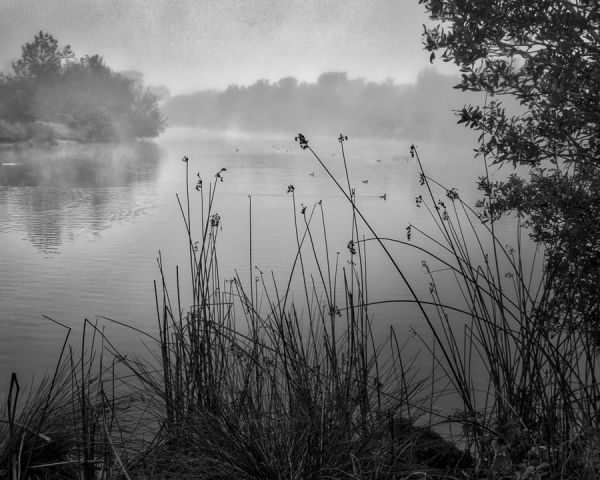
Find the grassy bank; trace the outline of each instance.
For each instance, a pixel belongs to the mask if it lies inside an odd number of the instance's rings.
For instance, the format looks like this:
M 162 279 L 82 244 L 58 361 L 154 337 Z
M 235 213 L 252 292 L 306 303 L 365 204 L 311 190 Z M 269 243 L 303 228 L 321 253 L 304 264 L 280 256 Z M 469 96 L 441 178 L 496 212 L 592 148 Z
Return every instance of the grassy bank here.
M 15 144 L 26 143 L 41 144 L 48 143 L 53 144 L 62 141 L 73 141 L 78 142 L 84 140 L 83 135 L 64 124 L 51 123 L 38 121 L 36 122 L 19 122 L 11 123 L 4 120 L 0 120 L 0 144 Z
M 348 246 L 351 262 L 342 264 L 328 247 L 326 207 L 320 202 L 312 206 L 297 205 L 294 185 L 287 186 L 294 217 L 297 248 L 294 265 L 284 285 L 255 268 L 252 282 L 220 277 L 218 247 L 221 219 L 212 206 L 227 172 L 221 169 L 208 183 L 190 171 L 190 161 L 184 156 L 186 194 L 180 200 L 190 263 L 169 284 L 167 272 L 176 268 L 159 263 L 160 280 L 155 283 L 159 338 L 139 334 L 150 349 L 147 358 L 132 358 L 116 350 L 96 323 L 86 322 L 78 353 L 69 348 L 69 328 L 55 375 L 29 394 L 21 394 L 17 378 L 13 376 L 9 397 L 0 410 L 0 476 L 4 478 L 145 478 L 274 479 L 293 478 L 394 479 L 405 478 L 594 478 L 597 473 L 597 353 L 592 343 L 576 333 L 549 330 L 552 296 L 546 285 L 547 271 L 536 282 L 525 268 L 520 247 L 509 249 L 497 240 L 494 223 L 462 202 L 458 191 L 439 186 L 420 165 L 422 192 L 414 207 L 428 209 L 438 229 L 434 233 L 409 224 L 406 238 L 380 238 L 357 206 L 349 174 L 340 179 L 332 177 L 332 185 L 347 199 L 353 222 Z M 386 254 L 412 299 L 389 299 L 401 309 L 406 301 L 418 308 L 431 336 L 420 338 L 398 334 L 391 326 L 385 338 L 374 338 L 368 288 L 368 253 L 376 248 Z M 429 277 L 429 294 L 422 294 L 402 269 L 402 254 L 423 257 L 423 273 Z M 462 298 L 445 299 L 442 279 L 450 276 L 460 288 Z M 296 137 L 308 158 L 329 173 L 304 136 Z M 407 354 L 407 342 L 422 342 L 424 353 L 417 357 Z M 457 408 L 449 412 L 438 408 L 439 398 L 451 398 Z M 487 379 L 474 374 L 474 364 L 487 372 Z M 292 278 L 300 278 L 301 289 L 292 292 Z M 339 137 L 344 165 L 345 137 Z M 252 268 L 252 244 L 248 244 L 249 262 Z M 420 163 L 417 150 L 409 151 Z

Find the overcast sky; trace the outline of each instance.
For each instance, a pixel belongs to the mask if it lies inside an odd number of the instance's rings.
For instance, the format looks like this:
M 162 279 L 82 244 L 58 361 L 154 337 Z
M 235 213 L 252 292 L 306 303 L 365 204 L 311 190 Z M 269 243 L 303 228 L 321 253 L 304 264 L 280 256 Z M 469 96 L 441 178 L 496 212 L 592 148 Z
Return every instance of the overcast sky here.
M 230 84 L 249 85 L 259 79 L 278 80 L 288 75 L 312 83 L 324 71 L 345 71 L 350 78 L 360 77 L 379 82 L 391 76 L 398 83 L 413 82 L 420 70 L 429 65 L 428 55 L 421 45 L 422 24 L 429 22 L 422 6 L 415 0 L 0 0 L 0 65 L 4 71 L 10 69 L 10 62 L 20 57 L 22 44 L 33 41 L 34 35 L 41 30 L 52 34 L 62 46 L 69 44 L 77 57 L 96 54 L 103 56 L 106 64 L 117 71 L 138 70 L 144 73 L 146 85 L 165 85 L 175 94 L 210 88 L 222 89 Z M 438 61 L 434 63 L 444 73 L 456 72 L 456 68 Z

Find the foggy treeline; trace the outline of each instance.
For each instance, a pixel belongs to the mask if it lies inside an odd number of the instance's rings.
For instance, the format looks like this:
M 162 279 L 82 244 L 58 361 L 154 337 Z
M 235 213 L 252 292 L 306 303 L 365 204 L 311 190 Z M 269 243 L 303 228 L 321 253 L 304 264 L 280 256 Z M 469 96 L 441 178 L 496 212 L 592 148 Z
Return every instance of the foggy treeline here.
M 434 68 L 421 71 L 415 84 L 396 84 L 391 78 L 381 83 L 367 82 L 364 78 L 349 79 L 345 72 L 330 72 L 322 74 L 315 83 L 299 82 L 295 77 L 288 77 L 272 83 L 266 80 L 260 80 L 249 86 L 230 85 L 225 91 L 207 90 L 187 95 L 174 96 L 161 107 L 171 126 L 189 126 L 213 129 L 237 129 L 245 131 L 293 133 L 299 132 L 337 134 L 342 132 L 354 135 L 373 137 L 399 137 L 415 139 L 425 139 L 455 142 L 472 137 L 472 133 L 457 125 L 453 110 L 461 109 L 465 103 L 465 94 L 451 88 L 459 82 L 459 77 L 440 74 Z
M 34 39 L 33 43 L 22 46 L 22 58 L 12 64 L 12 71 L 0 73 L 0 141 L 38 140 L 59 138 L 83 141 L 113 141 L 129 138 L 156 137 L 164 128 L 164 120 L 158 105 L 158 97 L 132 79 L 111 69 L 98 54 L 77 59 L 69 46 L 60 47 L 57 40 L 47 33 L 40 32 Z

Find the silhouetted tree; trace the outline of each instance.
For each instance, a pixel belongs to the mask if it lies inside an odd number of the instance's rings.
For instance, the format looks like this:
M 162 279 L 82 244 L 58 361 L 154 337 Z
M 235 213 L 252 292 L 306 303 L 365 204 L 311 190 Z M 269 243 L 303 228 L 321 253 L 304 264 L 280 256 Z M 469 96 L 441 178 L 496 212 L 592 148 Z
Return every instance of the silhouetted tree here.
M 36 82 L 47 80 L 49 77 L 59 75 L 61 71 L 63 60 L 74 58 L 74 54 L 71 50 L 69 45 L 62 48 L 58 45 L 58 41 L 49 34 L 40 31 L 38 35 L 34 36 L 34 43 L 27 43 L 22 48 L 22 54 L 20 59 L 12 64 L 15 76 L 21 80 L 26 80 Z
M 523 165 L 532 168 L 526 179 L 512 174 L 507 181 L 491 183 L 483 177 L 479 185 L 486 198 L 479 203 L 483 219 L 495 218 L 514 210 L 525 217 L 533 239 L 545 246 L 547 274 L 552 288 L 544 306 L 552 321 L 548 327 L 588 333 L 600 343 L 600 119 L 600 7 L 596 0 L 497 1 L 493 0 L 421 0 L 432 19 L 444 23 L 424 32 L 424 44 L 433 59 L 441 52 L 443 61 L 452 61 L 461 67 L 462 79 L 457 88 L 488 93 L 490 99 L 483 108 L 470 106 L 460 111 L 460 122 L 480 132 L 479 152 L 495 164 Z M 499 100 L 500 96 L 517 98 L 526 111 L 520 115 L 510 115 Z

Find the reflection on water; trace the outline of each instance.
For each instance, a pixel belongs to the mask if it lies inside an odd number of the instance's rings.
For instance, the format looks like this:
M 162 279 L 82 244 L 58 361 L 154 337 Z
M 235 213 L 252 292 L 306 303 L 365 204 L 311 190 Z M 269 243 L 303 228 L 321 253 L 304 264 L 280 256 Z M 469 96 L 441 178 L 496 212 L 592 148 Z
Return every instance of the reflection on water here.
M 154 178 L 160 155 L 160 148 L 153 142 L 139 142 L 117 145 L 96 144 L 84 145 L 66 142 L 55 146 L 45 147 L 19 147 L 0 150 L 0 187 L 85 188 L 90 188 L 124 186 Z
M 103 145 L 82 145 L 67 143 L 45 148 L 21 148 L 0 150 L 0 219 L 0 234 L 10 232 L 25 233 L 26 237 L 40 250 L 47 253 L 56 253 L 63 241 L 71 241 L 80 232 L 86 230 L 94 235 L 121 219 L 137 216 L 152 206 L 150 192 L 144 192 L 145 188 L 152 188 L 158 174 L 160 162 L 160 148 L 156 144 L 148 142 L 137 142 L 129 144 L 111 146 Z

